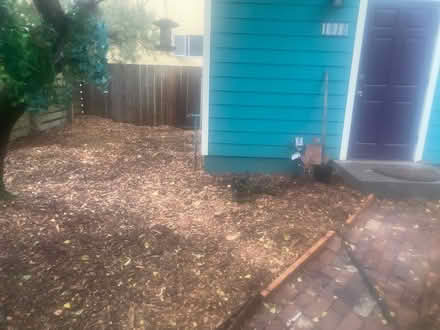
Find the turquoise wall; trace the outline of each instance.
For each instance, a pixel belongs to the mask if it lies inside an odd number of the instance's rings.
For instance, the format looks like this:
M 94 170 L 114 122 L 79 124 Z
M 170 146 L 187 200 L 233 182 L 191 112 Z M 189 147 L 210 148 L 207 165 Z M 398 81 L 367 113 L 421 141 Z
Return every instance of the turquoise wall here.
M 440 164 L 440 82 L 437 83 L 437 88 L 431 112 L 429 127 L 423 156 L 423 161 L 429 163 Z
M 210 81 L 209 144 L 205 166 L 208 170 L 221 171 L 261 170 L 268 172 L 291 167 L 292 142 L 295 136 L 303 136 L 307 144 L 320 135 L 323 96 L 322 91 L 322 82 L 325 70 L 329 71 L 329 105 L 327 151 L 333 159 L 339 158 L 345 108 L 359 0 L 345 0 L 344 8 L 331 8 L 329 0 L 212 0 Z M 343 22 L 349 24 L 349 37 L 321 37 L 321 22 Z M 236 164 L 248 164 L 244 168 Z

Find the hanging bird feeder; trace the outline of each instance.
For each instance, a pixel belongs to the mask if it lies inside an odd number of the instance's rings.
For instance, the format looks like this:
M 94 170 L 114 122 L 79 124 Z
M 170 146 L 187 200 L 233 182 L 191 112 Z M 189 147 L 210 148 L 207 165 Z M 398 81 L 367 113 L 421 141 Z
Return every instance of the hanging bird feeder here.
M 169 19 L 165 18 L 164 18 L 154 22 L 155 25 L 159 27 L 160 31 L 160 42 L 158 46 L 157 47 L 158 50 L 165 51 L 170 52 L 168 51 L 172 51 L 176 48 L 173 46 L 172 39 L 172 29 L 178 27 L 179 25 L 175 22 Z

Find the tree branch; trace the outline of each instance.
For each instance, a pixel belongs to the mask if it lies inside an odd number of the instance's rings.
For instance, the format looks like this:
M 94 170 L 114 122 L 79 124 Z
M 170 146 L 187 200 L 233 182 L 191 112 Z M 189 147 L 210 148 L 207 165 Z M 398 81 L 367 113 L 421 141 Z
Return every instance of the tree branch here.
M 69 22 L 70 18 L 67 16 L 58 0 L 33 0 L 35 6 L 44 20 L 53 27 L 58 34 L 57 40 L 54 45 L 55 61 L 55 65 L 57 72 L 62 67 L 61 63 L 63 59 L 63 48 L 66 41 L 66 38 L 69 33 L 70 26 Z M 96 10 L 98 4 L 105 0 L 77 0 L 76 3 L 80 13 L 91 13 Z
M 77 0 L 76 3 L 79 6 L 80 10 L 94 11 L 101 2 L 106 1 L 104 0 Z
M 35 6 L 44 20 L 48 23 L 51 24 L 58 33 L 62 34 L 66 31 L 67 27 L 67 16 L 62 7 L 59 0 L 33 0 Z M 81 11 L 93 11 L 103 0 L 77 0 L 76 3 Z
M 35 6 L 42 17 L 46 22 L 53 26 L 56 31 L 61 34 L 65 32 L 66 28 L 66 15 L 59 2 L 59 0 L 33 0 Z

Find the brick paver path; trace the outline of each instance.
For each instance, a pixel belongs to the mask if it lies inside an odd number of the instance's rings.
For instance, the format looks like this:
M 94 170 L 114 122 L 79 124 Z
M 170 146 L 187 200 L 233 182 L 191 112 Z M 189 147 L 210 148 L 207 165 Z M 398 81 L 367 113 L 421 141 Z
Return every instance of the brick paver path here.
M 440 203 L 402 202 L 378 201 L 362 214 L 353 227 L 346 232 L 345 237 L 352 248 L 352 254 L 362 266 L 361 272 L 367 276 L 370 282 L 375 288 L 377 297 L 369 290 L 357 268 L 350 258 L 339 236 L 335 236 L 320 253 L 289 279 L 260 306 L 257 311 L 245 324 L 244 329 L 270 329 L 357 330 L 379 330 L 384 329 L 417 330 L 438 330 L 440 322 Z M 380 295 L 385 303 L 387 313 L 383 315 L 377 299 Z

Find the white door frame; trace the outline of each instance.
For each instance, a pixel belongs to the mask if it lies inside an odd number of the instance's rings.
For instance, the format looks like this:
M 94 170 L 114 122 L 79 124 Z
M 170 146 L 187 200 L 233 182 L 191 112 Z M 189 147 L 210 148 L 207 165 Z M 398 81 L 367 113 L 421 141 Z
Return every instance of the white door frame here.
M 369 0 L 360 0 L 360 4 L 355 35 L 355 39 L 353 53 L 349 82 L 345 113 L 344 123 L 340 154 L 340 160 L 347 160 L 353 114 L 355 101 L 362 49 L 364 39 Z M 437 34 L 435 43 L 428 84 L 425 95 L 423 108 L 420 123 L 417 142 L 413 158 L 413 162 L 421 161 L 423 156 L 424 148 L 428 131 L 431 112 L 435 94 L 440 66 L 440 22 L 437 22 Z M 426 2 L 439 2 L 439 0 L 423 1 Z M 413 1 L 420 2 L 424 0 Z

